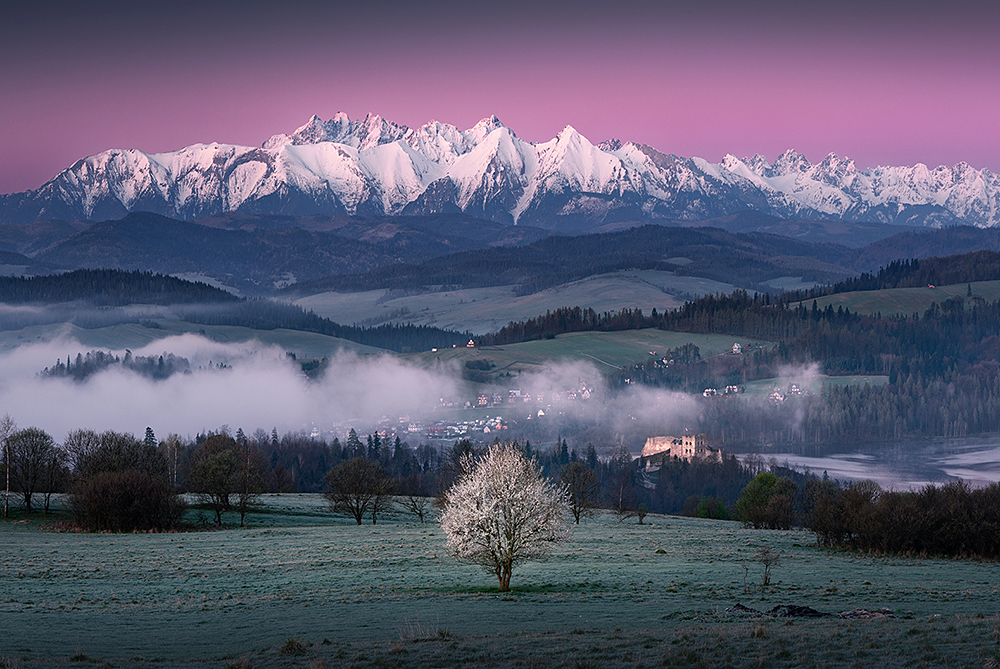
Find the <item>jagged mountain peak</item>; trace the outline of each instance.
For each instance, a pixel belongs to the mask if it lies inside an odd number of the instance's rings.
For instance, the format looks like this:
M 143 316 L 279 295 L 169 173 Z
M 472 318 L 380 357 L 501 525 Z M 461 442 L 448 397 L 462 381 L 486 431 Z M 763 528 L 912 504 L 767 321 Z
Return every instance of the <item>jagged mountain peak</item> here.
M 771 166 L 771 175 L 783 175 L 790 174 L 794 172 L 805 172 L 812 166 L 804 155 L 793 149 L 787 149 L 775 159 Z
M 668 154 L 644 144 L 611 139 L 595 144 L 569 124 L 547 142 L 526 143 L 492 114 L 466 130 L 434 120 L 412 129 L 371 112 L 358 121 L 339 111 L 327 121 L 315 114 L 290 134 L 274 135 L 259 147 L 199 143 L 174 152 L 147 154 L 131 148 L 107 151 L 79 160 L 37 191 L 0 197 L 0 221 L 13 222 L 46 218 L 87 219 L 115 218 L 131 211 L 149 211 L 182 219 L 232 211 L 259 213 L 325 213 L 374 215 L 462 211 L 495 220 L 558 227 L 564 222 L 670 218 L 695 220 L 752 210 L 779 217 L 834 218 L 937 225 L 964 222 L 985 226 L 1000 225 L 1000 177 L 962 162 L 952 167 L 882 167 L 860 170 L 851 159 L 831 153 L 816 165 L 791 148 L 770 163 L 760 154 L 741 159 L 729 153 L 718 163 Z

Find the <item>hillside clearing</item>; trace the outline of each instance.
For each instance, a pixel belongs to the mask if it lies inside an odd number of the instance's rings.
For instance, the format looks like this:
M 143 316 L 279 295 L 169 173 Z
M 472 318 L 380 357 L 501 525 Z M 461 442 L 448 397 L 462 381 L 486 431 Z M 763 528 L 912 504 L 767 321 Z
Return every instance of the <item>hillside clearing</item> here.
M 767 342 L 724 335 L 708 335 L 666 331 L 653 328 L 607 332 L 590 331 L 563 334 L 550 339 L 543 339 L 507 345 L 471 348 L 461 347 L 413 354 L 426 364 L 433 364 L 437 361 L 450 362 L 488 361 L 496 365 L 491 374 L 515 374 L 535 372 L 560 363 L 583 362 L 593 366 L 600 372 L 607 372 L 667 354 L 670 349 L 692 343 L 698 346 L 703 358 L 716 355 L 731 354 L 733 344 L 768 346 Z
M 909 316 L 914 313 L 922 314 L 934 303 L 940 303 L 951 298 L 958 297 L 965 298 L 967 307 L 972 305 L 972 298 L 966 297 L 970 285 L 973 296 L 992 303 L 1000 298 L 1000 281 L 984 281 L 931 287 L 901 288 L 845 292 L 816 298 L 817 308 L 824 309 L 829 305 L 836 309 L 841 306 L 855 313 L 868 314 L 880 313 L 884 315 L 896 314 Z M 813 299 L 801 303 L 811 309 Z

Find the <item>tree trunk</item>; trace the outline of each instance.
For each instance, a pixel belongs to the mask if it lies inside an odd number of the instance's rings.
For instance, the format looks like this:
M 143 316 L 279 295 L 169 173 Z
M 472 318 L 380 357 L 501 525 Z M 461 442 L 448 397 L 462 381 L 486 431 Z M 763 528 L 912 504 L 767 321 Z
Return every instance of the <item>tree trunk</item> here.
M 500 592 L 506 592 L 510 590 L 510 586 L 509 585 L 512 573 L 512 565 L 510 561 L 505 561 L 500 567 L 498 571 L 498 578 L 500 585 Z
M 5 459 L 6 487 L 5 492 L 3 517 L 8 518 L 9 508 L 10 480 L 10 468 L 9 443 L 8 439 L 4 439 L 5 451 Z

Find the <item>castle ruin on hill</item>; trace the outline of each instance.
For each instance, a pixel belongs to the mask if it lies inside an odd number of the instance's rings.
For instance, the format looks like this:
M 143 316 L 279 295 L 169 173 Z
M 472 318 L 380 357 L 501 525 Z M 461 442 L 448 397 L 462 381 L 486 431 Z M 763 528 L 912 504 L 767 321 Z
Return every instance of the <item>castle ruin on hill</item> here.
M 696 459 L 701 459 L 721 461 L 722 457 L 721 451 L 708 445 L 706 435 L 702 434 L 695 435 L 684 435 L 679 437 L 669 436 L 648 437 L 640 456 L 645 466 L 647 471 L 656 471 L 668 460 L 675 457 L 689 462 Z

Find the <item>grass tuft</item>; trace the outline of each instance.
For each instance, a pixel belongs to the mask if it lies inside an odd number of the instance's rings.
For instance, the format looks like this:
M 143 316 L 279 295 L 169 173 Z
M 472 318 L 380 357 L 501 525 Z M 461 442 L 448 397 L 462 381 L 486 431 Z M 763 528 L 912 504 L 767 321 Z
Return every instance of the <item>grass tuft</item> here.
M 294 656 L 300 656 L 306 653 L 306 645 L 293 637 L 288 637 L 279 649 L 282 654 Z

